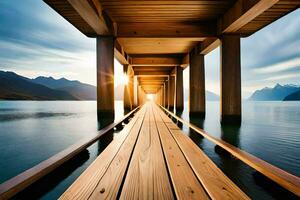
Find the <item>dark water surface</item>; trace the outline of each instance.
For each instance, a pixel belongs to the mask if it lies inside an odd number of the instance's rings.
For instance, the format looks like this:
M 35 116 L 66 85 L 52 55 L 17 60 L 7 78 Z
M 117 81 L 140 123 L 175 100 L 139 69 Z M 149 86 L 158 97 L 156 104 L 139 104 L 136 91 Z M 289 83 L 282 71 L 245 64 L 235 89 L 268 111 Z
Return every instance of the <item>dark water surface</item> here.
M 0 182 L 3 182 L 46 159 L 73 144 L 82 138 L 96 133 L 98 128 L 96 108 L 96 102 L 58 101 L 51 102 L 29 101 L 0 101 Z M 300 176 L 300 102 L 243 102 L 243 121 L 241 126 L 221 126 L 219 122 L 219 102 L 207 102 L 207 113 L 205 119 L 197 118 L 189 118 L 187 111 L 178 114 L 187 120 L 205 130 L 212 135 L 220 138 L 295 175 Z M 189 130 L 186 126 L 182 126 L 184 132 L 190 136 L 195 143 L 240 187 L 251 197 L 257 199 L 290 199 L 294 197 L 264 179 L 251 168 L 223 153 L 212 143 Z M 40 185 L 47 186 L 29 192 L 32 197 L 44 199 L 55 199 L 82 173 L 113 138 L 113 134 L 103 138 L 54 173 L 42 180 Z M 116 102 L 116 119 L 121 118 L 124 114 L 122 102 Z

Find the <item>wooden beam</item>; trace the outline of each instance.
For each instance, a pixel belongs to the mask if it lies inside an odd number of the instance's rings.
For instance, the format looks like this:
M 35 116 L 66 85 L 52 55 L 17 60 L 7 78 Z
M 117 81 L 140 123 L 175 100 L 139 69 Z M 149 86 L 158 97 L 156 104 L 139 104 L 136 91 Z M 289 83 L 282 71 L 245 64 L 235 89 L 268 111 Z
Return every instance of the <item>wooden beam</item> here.
M 169 72 L 167 71 L 135 71 L 135 75 L 139 75 L 137 76 L 144 75 L 149 75 L 153 76 L 160 75 L 165 76 L 169 75 Z
M 280 0 L 238 0 L 223 16 L 223 17 L 219 19 L 218 24 L 218 34 L 229 33 L 234 33 L 261 14 L 265 11 L 267 10 L 277 3 Z
M 129 64 L 128 60 L 127 59 L 127 55 L 123 48 L 118 41 L 119 40 L 115 40 L 115 44 L 114 53 L 115 58 L 119 61 L 120 64 L 125 65 Z
M 182 61 L 182 55 L 172 54 L 173 55 L 155 54 L 153 55 L 130 55 L 130 64 L 133 66 L 176 66 L 181 65 Z
M 102 8 L 97 7 L 98 11 L 95 10 L 89 2 L 90 1 L 82 0 L 67 0 L 78 13 L 86 22 L 91 27 L 92 27 L 97 35 L 110 35 L 111 33 L 106 24 L 106 22 L 104 18 L 103 17 L 102 12 L 100 12 L 100 9 Z
M 209 53 L 219 46 L 220 46 L 220 42 L 221 43 L 219 39 L 217 38 L 206 38 L 204 41 L 199 44 L 198 49 L 199 50 L 197 50 L 199 54 L 205 55 Z
M 118 28 L 117 35 L 119 37 L 134 37 L 153 38 L 174 37 L 172 38 L 181 37 L 197 37 L 195 38 L 204 37 L 212 37 L 216 36 L 216 23 L 212 22 L 196 23 L 197 22 L 191 23 L 193 22 L 187 23 L 172 22 L 164 23 L 159 22 L 157 23 L 122 23 L 118 24 Z

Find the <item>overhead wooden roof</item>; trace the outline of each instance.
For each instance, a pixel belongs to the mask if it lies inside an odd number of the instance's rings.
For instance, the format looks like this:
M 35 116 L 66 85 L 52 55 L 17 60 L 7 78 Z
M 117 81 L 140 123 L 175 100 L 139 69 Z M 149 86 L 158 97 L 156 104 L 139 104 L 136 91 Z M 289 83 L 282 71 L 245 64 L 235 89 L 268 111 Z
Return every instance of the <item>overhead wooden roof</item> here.
M 169 67 L 180 66 L 184 67 L 188 65 L 188 53 L 195 48 L 199 54 L 206 54 L 218 46 L 220 43 L 218 39 L 222 34 L 239 34 L 242 38 L 252 34 L 276 20 L 298 8 L 300 5 L 300 0 L 162 0 L 164 1 L 156 0 L 43 0 L 84 34 L 90 37 L 105 36 L 113 36 L 117 38 L 115 46 L 115 56 L 121 64 L 129 64 L 135 67 L 143 77 L 152 74 L 157 77 L 158 72 L 140 72 L 146 67 Z M 160 70 L 163 77 L 166 72 L 165 70 Z

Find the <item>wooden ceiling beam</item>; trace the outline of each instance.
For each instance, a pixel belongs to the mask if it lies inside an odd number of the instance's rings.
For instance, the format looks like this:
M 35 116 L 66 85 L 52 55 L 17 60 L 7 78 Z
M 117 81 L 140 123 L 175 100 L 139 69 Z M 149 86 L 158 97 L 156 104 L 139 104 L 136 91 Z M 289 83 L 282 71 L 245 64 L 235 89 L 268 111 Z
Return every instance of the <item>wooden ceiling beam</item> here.
M 156 76 L 167 76 L 171 73 L 168 71 L 135 71 L 135 73 L 134 71 L 135 75 L 141 76 L 141 75 Z
M 127 59 L 128 55 L 127 54 L 124 50 L 122 46 L 119 44 L 118 40 L 115 40 L 114 55 L 114 57 L 118 60 L 120 64 L 125 65 L 125 64 L 129 64 L 128 60 Z
M 171 55 L 165 54 L 158 54 L 150 55 L 144 54 L 142 55 L 131 55 L 130 58 L 130 64 L 133 66 L 177 66 L 181 65 L 182 61 L 182 55 L 177 55 L 169 54 Z
M 201 42 L 196 46 L 197 50 L 198 53 L 201 54 L 205 55 L 209 53 L 219 46 L 220 46 L 221 42 L 218 38 L 207 38 L 202 42 Z
M 216 36 L 217 30 L 217 23 L 209 21 L 207 22 L 201 22 L 203 23 L 195 22 L 185 23 L 175 22 L 170 22 L 164 23 L 160 22 L 154 23 L 149 22 L 141 23 L 142 22 L 136 23 L 127 23 L 123 22 L 118 24 L 117 37 L 122 38 L 132 38 L 130 37 L 139 38 L 139 37 L 146 38 L 184 38 L 188 37 L 191 38 L 196 37 L 194 38 L 205 37 L 212 37 Z
M 218 34 L 230 33 L 234 33 L 250 22 L 265 11 L 267 10 L 277 3 L 280 0 L 238 0 L 223 16 L 223 17 L 218 20 Z

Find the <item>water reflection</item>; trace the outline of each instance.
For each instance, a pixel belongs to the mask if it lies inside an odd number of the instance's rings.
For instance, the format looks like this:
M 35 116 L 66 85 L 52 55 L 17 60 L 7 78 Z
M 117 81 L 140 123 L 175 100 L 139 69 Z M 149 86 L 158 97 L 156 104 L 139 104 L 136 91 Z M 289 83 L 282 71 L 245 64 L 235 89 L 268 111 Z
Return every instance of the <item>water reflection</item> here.
M 101 137 L 98 143 L 98 155 L 110 144 L 113 139 L 114 135 L 114 129 L 111 130 L 102 136 Z M 114 122 L 114 114 L 99 114 L 98 112 L 98 129 L 99 131 L 104 128 L 110 124 Z
M 189 136 L 194 142 L 196 144 L 200 147 L 202 147 L 203 136 L 198 133 L 192 129 L 190 127 L 189 129 Z M 202 129 L 203 129 L 204 122 L 204 118 L 202 116 L 198 116 L 194 115 L 193 116 L 189 116 L 189 122 L 194 125 Z

